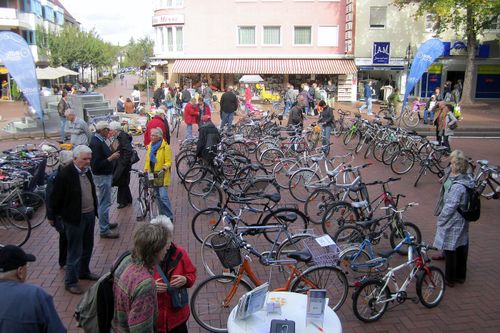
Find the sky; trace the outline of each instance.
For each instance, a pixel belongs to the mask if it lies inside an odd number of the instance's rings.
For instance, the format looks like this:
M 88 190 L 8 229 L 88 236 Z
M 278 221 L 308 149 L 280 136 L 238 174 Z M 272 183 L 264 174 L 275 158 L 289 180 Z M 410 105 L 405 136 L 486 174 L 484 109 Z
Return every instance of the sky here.
M 139 1 L 135 0 L 59 0 L 77 21 L 81 23 L 82 29 L 87 31 L 94 28 L 102 39 L 115 44 L 126 45 L 131 37 L 138 39 L 147 35 L 153 39 L 152 16 L 152 0 L 143 0 Z

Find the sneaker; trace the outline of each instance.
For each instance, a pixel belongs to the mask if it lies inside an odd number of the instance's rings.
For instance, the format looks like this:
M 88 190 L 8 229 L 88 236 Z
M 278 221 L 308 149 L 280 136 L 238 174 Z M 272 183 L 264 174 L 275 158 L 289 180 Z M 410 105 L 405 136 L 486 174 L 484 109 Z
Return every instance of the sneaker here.
M 371 112 L 366 114 L 369 116 L 371 116 L 375 115 Z
M 73 285 L 75 286 L 65 287 L 65 288 L 67 291 L 73 294 L 78 295 L 83 294 L 83 290 L 77 285 Z
M 109 232 L 102 234 L 100 234 L 101 239 L 102 238 L 109 239 L 115 239 L 119 238 L 119 234 L 114 232 L 109 231 Z

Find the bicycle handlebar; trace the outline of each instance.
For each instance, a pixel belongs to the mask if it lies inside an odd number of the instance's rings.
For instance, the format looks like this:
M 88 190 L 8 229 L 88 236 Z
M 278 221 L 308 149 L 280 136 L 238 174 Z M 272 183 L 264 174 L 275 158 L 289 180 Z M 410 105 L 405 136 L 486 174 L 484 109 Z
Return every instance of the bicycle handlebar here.
M 384 181 L 376 181 L 364 184 L 368 186 L 373 185 L 381 184 L 381 185 L 401 180 L 401 178 L 400 177 L 396 178 L 392 178 L 392 177 Z

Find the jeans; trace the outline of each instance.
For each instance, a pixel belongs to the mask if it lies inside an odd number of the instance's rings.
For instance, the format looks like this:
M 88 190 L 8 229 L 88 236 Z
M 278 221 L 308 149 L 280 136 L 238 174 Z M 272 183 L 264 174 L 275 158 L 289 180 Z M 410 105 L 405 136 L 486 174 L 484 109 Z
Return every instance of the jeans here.
M 284 116 L 287 116 L 289 112 L 289 111 L 291 108 L 293 103 L 290 101 L 286 101 L 285 104 Z
M 303 113 L 306 115 L 309 115 L 309 111 L 310 107 L 309 106 L 305 106 L 304 109 Z
M 221 129 L 223 129 L 226 124 L 230 127 L 232 126 L 232 124 L 234 116 L 234 112 L 227 113 L 225 112 L 221 112 Z
M 158 187 L 154 187 L 159 209 L 159 213 L 160 215 L 164 215 L 170 218 L 174 217 L 173 216 L 172 206 L 168 196 L 168 188 L 164 186 L 160 186 Z
M 60 133 L 61 141 L 64 141 L 65 139 L 65 130 L 67 119 L 64 117 L 60 117 Z
M 75 286 L 78 282 L 79 277 L 84 277 L 90 274 L 89 264 L 90 262 L 93 249 L 94 239 L 95 213 L 86 213 L 82 215 L 80 223 L 76 225 L 64 223 L 64 228 L 68 244 L 68 248 L 65 275 L 65 286 L 70 287 Z
M 111 197 L 112 181 L 113 175 L 94 175 L 94 182 L 96 187 L 98 202 L 98 210 L 99 222 L 100 234 L 106 234 L 110 231 L 109 224 L 109 211 L 111 204 Z
M 323 126 L 322 129 L 322 151 L 327 155 L 329 154 L 330 148 L 330 140 L 332 128 L 331 126 Z
M 367 98 L 365 104 L 359 108 L 359 111 L 363 110 L 367 108 L 368 110 L 368 114 L 372 114 L 372 101 L 371 97 L 369 98 Z
M 424 109 L 424 120 L 423 118 L 424 123 L 427 123 L 427 119 L 429 119 L 429 122 L 432 124 L 434 120 L 434 112 L 432 111 L 430 111 L 426 109 L 425 111 Z
M 187 124 L 186 131 L 186 140 L 188 140 L 193 139 L 193 135 L 192 131 L 193 125 L 191 124 Z

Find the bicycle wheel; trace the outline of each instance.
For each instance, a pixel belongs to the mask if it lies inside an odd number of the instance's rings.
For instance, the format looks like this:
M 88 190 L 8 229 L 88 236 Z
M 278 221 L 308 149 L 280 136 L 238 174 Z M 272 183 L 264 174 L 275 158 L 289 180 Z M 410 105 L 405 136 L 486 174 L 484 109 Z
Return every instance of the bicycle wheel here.
M 414 128 L 415 127 L 418 125 L 420 119 L 419 117 L 419 113 L 418 111 L 414 111 L 407 109 L 406 109 L 403 114 L 402 120 L 404 124 L 408 127 Z
M 198 324 L 205 329 L 211 332 L 227 332 L 227 323 L 229 315 L 232 309 L 237 305 L 239 300 L 245 293 L 249 292 L 252 288 L 246 281 L 242 279 L 237 282 L 235 276 L 225 275 L 216 275 L 205 280 L 198 285 L 192 293 L 190 306 L 193 317 Z M 232 296 L 229 294 L 234 284 L 237 284 L 237 288 Z
M 334 125 L 332 129 L 332 135 L 335 135 L 333 136 L 338 137 L 342 135 L 344 129 L 343 128 L 342 122 L 340 120 L 336 120 L 335 122 L 334 120 Z
M 299 162 L 296 159 L 290 158 L 280 160 L 274 167 L 273 170 L 273 174 L 279 186 L 284 189 L 289 189 L 289 182 L 291 175 L 297 171 L 301 166 Z
M 415 157 L 412 151 L 407 149 L 404 149 L 395 154 L 392 159 L 390 163 L 392 171 L 398 175 L 402 175 L 407 173 L 411 170 L 414 165 L 415 161 Z
M 304 212 L 308 217 L 311 222 L 317 224 L 321 224 L 325 213 L 328 209 L 330 207 L 336 202 L 337 198 L 330 190 L 326 189 L 317 189 L 309 195 L 309 196 L 306 200 L 304 207 Z
M 216 230 L 223 228 L 222 221 L 222 210 L 217 208 L 207 208 L 196 213 L 193 218 L 191 223 L 191 227 L 193 234 L 197 240 L 202 244 L 205 237 Z
M 190 185 L 195 182 L 200 180 L 201 179 L 213 179 L 213 175 L 212 171 L 208 168 L 204 166 L 197 165 L 192 168 L 186 172 L 185 172 L 183 177 L 184 177 L 182 182 L 185 189 L 188 190 Z
M 285 260 L 289 259 L 288 256 L 291 253 L 303 250 L 305 246 L 304 244 L 304 240 L 308 239 L 315 236 L 311 234 L 305 233 L 297 234 L 293 235 L 290 239 L 286 239 L 281 243 L 276 251 L 276 254 L 272 257 L 276 260 Z M 283 271 L 285 280 L 289 277 L 289 270 L 287 265 L 283 265 L 281 270 L 279 271 Z M 304 266 L 313 264 L 312 262 L 308 264 L 301 262 L 296 262 L 296 268 L 302 271 Z
M 348 283 L 345 274 L 338 268 L 334 266 L 316 266 L 309 268 L 300 275 L 292 284 L 290 291 L 305 294 L 311 289 L 325 289 L 327 292 L 327 297 L 329 300 L 328 306 L 335 311 L 341 308 L 347 297 L 348 291 Z
M 417 187 L 417 185 L 422 176 L 426 173 L 427 166 L 425 165 L 423 165 L 420 170 L 419 174 L 414 184 L 414 187 Z
M 266 150 L 262 153 L 258 159 L 258 163 L 259 161 L 266 169 L 271 170 L 279 161 L 285 157 L 284 153 L 279 149 L 275 148 L 271 148 Z
M 343 140 L 344 144 L 348 150 L 354 150 L 359 142 L 359 138 L 357 138 L 361 135 L 356 131 L 353 131 L 349 130 L 345 135 Z
M 365 238 L 363 230 L 355 225 L 344 225 L 338 229 L 336 233 L 334 234 L 332 238 L 337 245 L 342 248 L 349 244 L 361 243 Z
M 25 244 L 29 238 L 31 233 L 31 224 L 29 220 L 24 213 L 13 208 L 4 207 L 0 211 L 0 247 L 4 246 L 8 244 L 12 244 L 17 246 L 21 246 Z
M 215 236 L 217 236 L 221 233 L 217 231 L 209 234 L 203 241 L 201 249 L 201 258 L 204 268 L 206 272 L 209 276 L 214 276 L 230 272 L 225 268 L 220 261 L 211 244 L 212 238 Z
M 260 157 L 261 157 L 262 153 L 268 149 L 274 148 L 278 149 L 278 147 L 275 141 L 266 140 L 268 141 L 264 141 L 258 144 L 254 151 L 256 160 L 259 161 Z
M 366 276 L 370 274 L 371 270 L 366 263 L 371 259 L 369 255 L 366 251 L 360 249 L 359 245 L 356 245 L 342 250 L 339 256 L 339 266 L 344 272 L 348 281 L 349 286 L 353 286 L 354 282 L 363 280 Z
M 244 142 L 236 141 L 227 146 L 227 151 L 232 151 L 236 152 L 241 155 L 247 158 L 249 158 L 249 150 L 247 146 Z
M 59 153 L 60 149 L 53 144 L 47 143 L 43 143 L 41 147 L 41 150 L 45 152 L 47 155 L 47 163 L 46 165 L 51 168 L 55 166 L 59 163 Z
M 368 280 L 361 285 L 353 294 L 353 310 L 356 317 L 363 322 L 374 322 L 381 318 L 385 312 L 388 306 L 388 301 L 391 297 L 389 289 L 387 288 L 381 289 L 385 286 L 382 280 Z
M 311 169 L 298 169 L 291 177 L 289 181 L 289 189 L 290 193 L 294 199 L 301 202 L 305 202 L 310 194 L 320 186 L 320 176 L 316 172 Z
M 222 199 L 223 195 L 221 190 L 216 182 L 210 179 L 201 179 L 189 185 L 188 194 L 188 201 L 192 208 L 199 212 L 200 211 L 205 209 L 210 208 L 220 207 L 222 203 Z
M 195 166 L 197 162 L 197 158 L 194 152 L 190 153 L 188 153 L 177 161 L 176 164 L 176 172 L 179 177 L 182 182 L 184 179 L 185 174 L 189 171 Z
M 389 144 L 385 147 L 385 148 L 382 155 L 382 161 L 385 165 L 389 165 L 392 159 L 400 150 L 400 146 L 398 142 L 393 142 Z
M 366 159 L 368 159 L 372 154 L 376 143 L 375 142 L 377 141 L 372 141 L 367 147 L 366 149 L 363 157 Z
M 358 154 L 362 149 L 369 138 L 365 136 L 361 136 L 361 135 L 358 137 L 359 139 L 358 143 L 355 148 L 355 153 Z
M 307 216 L 298 209 L 284 207 L 273 210 L 267 215 L 263 218 L 262 223 L 263 226 L 278 225 L 288 225 L 289 230 L 293 228 L 296 233 L 303 233 L 307 231 L 308 227 L 308 220 Z M 274 229 L 266 230 L 264 228 L 263 233 L 265 238 L 271 243 L 275 243 L 279 245 L 286 239 L 286 235 L 282 233 L 281 237 L 277 239 L 279 231 L 278 229 Z
M 382 142 L 377 142 L 373 148 L 373 156 L 377 161 L 382 162 L 383 160 L 383 153 L 387 144 L 381 141 Z
M 420 271 L 417 276 L 416 289 L 417 294 L 420 301 L 425 307 L 430 308 L 436 307 L 441 301 L 444 295 L 445 287 L 445 278 L 443 272 L 438 267 L 432 266 L 428 266 L 429 271 L 423 270 Z
M 328 234 L 332 237 L 336 233 L 337 229 L 345 224 L 353 223 L 359 219 L 357 211 L 347 202 L 341 201 L 332 205 L 325 213 L 323 217 L 322 224 L 322 229 L 324 233 Z
M 13 208 L 23 213 L 30 221 L 31 227 L 32 229 L 38 226 L 45 221 L 46 217 L 46 207 L 45 200 L 39 195 L 35 193 L 31 192 L 21 192 L 18 197 L 14 197 L 12 201 L 10 201 L 11 208 Z M 15 218 L 12 222 L 20 228 L 27 228 L 21 218 L 21 223 L 17 224 Z
M 392 228 L 389 239 L 392 248 L 394 249 L 405 237 L 406 233 L 407 233 L 411 236 L 415 237 L 415 243 L 420 244 L 422 240 L 422 236 L 418 226 L 411 222 L 396 223 L 398 224 Z M 397 252 L 402 255 L 407 255 L 408 251 L 408 245 L 403 245 Z

